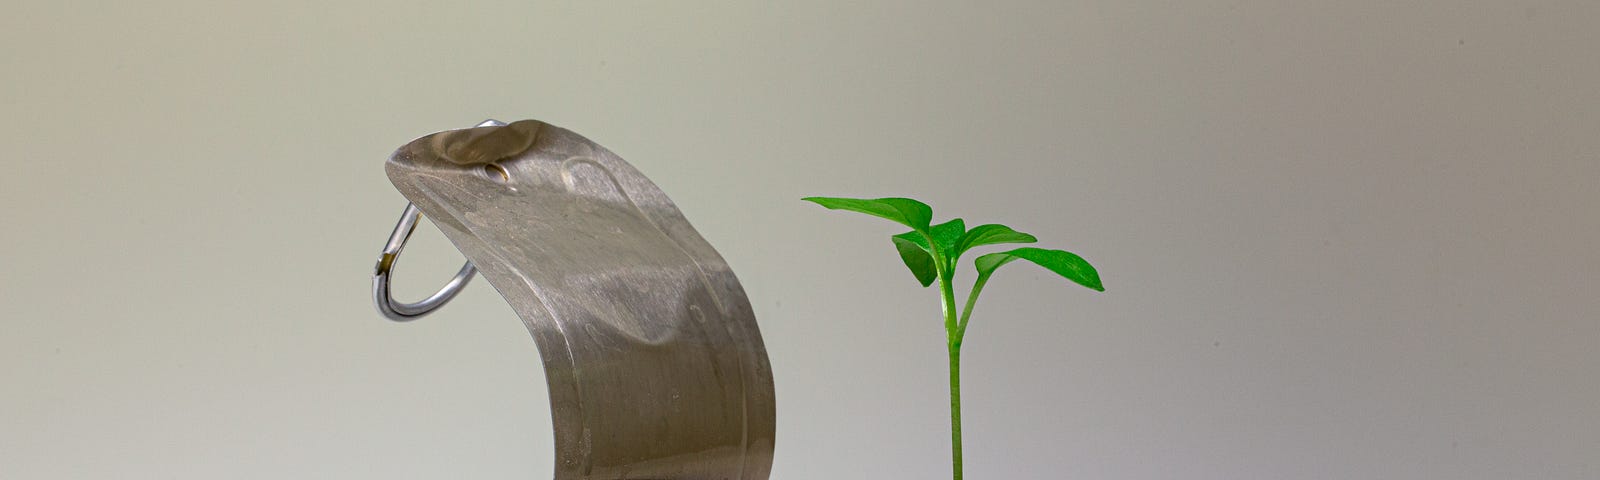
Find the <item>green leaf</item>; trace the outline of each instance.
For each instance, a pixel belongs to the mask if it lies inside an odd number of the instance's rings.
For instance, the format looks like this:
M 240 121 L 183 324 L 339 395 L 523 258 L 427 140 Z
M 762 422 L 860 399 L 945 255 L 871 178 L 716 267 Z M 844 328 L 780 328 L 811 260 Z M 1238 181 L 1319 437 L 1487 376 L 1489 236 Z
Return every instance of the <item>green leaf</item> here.
M 926 242 L 921 235 L 915 232 L 907 232 L 911 236 L 907 238 L 899 234 L 891 238 L 903 261 L 923 287 L 929 287 L 936 277 L 936 268 L 933 258 L 929 252 L 910 238 L 914 238 Z
M 955 260 L 951 254 L 965 231 L 964 220 L 957 218 L 941 224 L 930 227 L 930 235 L 939 247 L 938 253 L 948 259 Z M 931 254 L 934 252 L 929 249 L 927 239 L 916 231 L 912 231 L 893 236 L 893 238 L 910 242 Z
M 974 247 L 993 244 L 1016 243 L 1033 243 L 1037 241 L 1035 237 L 1029 234 L 1016 231 L 1007 226 L 998 224 L 986 224 L 975 227 L 966 233 L 960 238 L 955 251 L 958 255 Z
M 964 221 L 958 217 L 947 222 L 931 227 L 930 235 L 934 240 L 939 252 L 946 258 L 953 262 L 955 258 L 956 246 L 966 232 Z
M 931 207 L 917 200 L 905 198 L 858 199 L 830 197 L 806 197 L 801 200 L 812 202 L 829 209 L 855 211 L 891 220 L 911 228 L 916 232 L 928 233 L 932 215 Z
M 1051 250 L 1029 247 L 1024 247 L 1005 252 L 987 254 L 979 257 L 974 262 L 980 278 L 986 277 L 999 267 L 1018 259 L 1028 260 L 1081 285 L 1097 291 L 1104 291 L 1100 278 L 1094 267 L 1076 254 L 1060 250 Z
M 911 231 L 892 236 L 895 246 L 905 264 L 924 287 L 930 286 L 937 276 L 938 267 L 934 259 L 933 251 L 929 248 L 927 237 L 915 231 Z M 952 248 L 964 232 L 964 221 L 958 218 L 942 224 L 931 227 L 930 235 L 939 246 L 942 254 Z

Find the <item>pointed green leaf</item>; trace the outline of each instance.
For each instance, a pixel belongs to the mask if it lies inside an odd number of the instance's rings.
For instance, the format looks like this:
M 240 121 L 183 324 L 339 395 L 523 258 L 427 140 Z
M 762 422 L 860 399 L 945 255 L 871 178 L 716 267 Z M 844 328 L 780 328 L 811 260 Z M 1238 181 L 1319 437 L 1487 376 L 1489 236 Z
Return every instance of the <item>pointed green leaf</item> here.
M 959 241 L 966 232 L 963 219 L 957 218 L 931 227 L 930 235 L 933 239 L 940 253 L 946 258 L 954 262 L 956 247 Z
M 893 236 L 892 238 L 898 241 L 908 242 L 925 251 L 929 251 L 928 242 L 925 236 L 915 231 L 909 231 Z
M 929 287 L 937 275 L 934 260 L 927 250 L 915 242 L 911 238 L 925 241 L 921 235 L 914 232 L 906 232 L 911 235 L 907 238 L 900 235 L 893 236 L 892 240 L 903 261 L 923 287 Z
M 930 227 L 930 235 L 939 247 L 939 253 L 953 260 L 950 254 L 953 250 L 965 232 L 964 221 L 958 218 L 941 224 Z M 910 242 L 924 250 L 933 253 L 929 248 L 927 238 L 915 231 L 900 234 L 893 237 L 899 240 Z
M 993 253 L 978 257 L 974 262 L 980 278 L 993 274 L 994 269 L 1018 259 L 1028 260 L 1079 284 L 1097 291 L 1104 291 L 1100 278 L 1094 267 L 1076 254 L 1060 250 L 1051 250 L 1029 247 L 1024 247 L 1005 252 Z
M 986 224 L 975 227 L 963 235 L 957 244 L 956 253 L 962 253 L 974 247 L 993 244 L 1016 243 L 1033 243 L 1037 241 L 1035 237 L 1029 234 L 1016 231 L 1007 226 L 998 224 Z
M 829 209 L 855 211 L 891 220 L 911 228 L 915 231 L 925 233 L 929 231 L 932 213 L 929 206 L 917 200 L 905 198 L 858 199 L 829 197 L 806 197 L 801 200 L 815 203 Z

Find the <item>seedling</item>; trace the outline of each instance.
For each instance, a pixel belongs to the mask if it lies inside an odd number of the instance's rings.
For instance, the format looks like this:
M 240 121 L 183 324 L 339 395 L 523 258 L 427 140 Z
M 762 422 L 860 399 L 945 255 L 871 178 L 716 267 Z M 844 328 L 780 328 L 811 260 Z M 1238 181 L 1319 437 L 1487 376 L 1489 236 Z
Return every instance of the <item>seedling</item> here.
M 958 314 L 952 285 L 955 267 L 961 255 L 974 247 L 997 244 L 1023 244 L 1037 242 L 1035 237 L 1000 224 L 984 224 L 968 230 L 960 217 L 938 225 L 930 225 L 933 211 L 926 203 L 906 198 L 859 199 L 826 197 L 808 197 L 803 199 L 830 209 L 854 211 L 887 219 L 909 227 L 911 231 L 892 236 L 892 242 L 904 263 L 924 288 L 938 280 L 949 359 L 953 479 L 962 480 L 961 400 L 960 383 L 960 351 L 974 306 L 990 276 L 1000 267 L 1016 260 L 1026 260 L 1090 289 L 1104 291 L 1097 270 L 1078 255 L 1065 251 L 1026 247 L 979 256 L 973 262 L 977 275 L 965 301 L 965 306 Z

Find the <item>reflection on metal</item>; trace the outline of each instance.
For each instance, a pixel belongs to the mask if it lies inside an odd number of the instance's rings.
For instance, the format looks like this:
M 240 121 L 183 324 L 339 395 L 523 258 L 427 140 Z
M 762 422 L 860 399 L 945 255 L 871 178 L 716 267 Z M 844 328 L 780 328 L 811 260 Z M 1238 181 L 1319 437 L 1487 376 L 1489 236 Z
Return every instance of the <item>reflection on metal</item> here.
M 440 292 L 416 305 L 394 302 L 388 295 L 388 275 L 416 219 L 408 209 L 378 264 L 373 293 L 381 313 L 394 320 L 414 319 L 449 301 L 477 268 L 514 308 L 532 334 L 543 361 L 551 397 L 557 479 L 767 479 L 772 457 L 775 416 L 771 371 L 750 304 L 732 271 L 659 188 L 614 153 L 575 133 L 535 120 L 436 133 L 416 140 L 398 149 L 385 166 L 392 183 L 466 255 L 470 263 Z

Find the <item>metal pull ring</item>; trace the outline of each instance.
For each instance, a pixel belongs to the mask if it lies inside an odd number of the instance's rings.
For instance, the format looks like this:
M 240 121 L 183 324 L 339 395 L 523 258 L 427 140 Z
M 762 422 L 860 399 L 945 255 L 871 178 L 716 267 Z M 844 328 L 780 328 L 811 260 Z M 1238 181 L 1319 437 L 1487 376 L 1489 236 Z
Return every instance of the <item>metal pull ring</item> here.
M 390 288 L 390 276 L 396 264 L 399 255 L 420 217 L 420 211 L 413 203 L 408 203 L 378 260 L 373 277 L 373 297 L 375 305 L 380 314 L 389 319 L 398 322 L 410 321 L 428 314 L 452 300 L 466 285 L 478 270 L 470 261 L 465 262 L 456 275 L 437 292 L 421 301 L 414 303 L 406 303 L 393 300 Z M 494 119 L 488 119 L 475 126 L 480 127 L 506 125 Z
M 420 211 L 414 204 L 408 203 L 380 256 L 373 275 L 373 298 L 377 309 L 382 315 L 390 320 L 401 322 L 410 321 L 430 313 L 448 302 L 461 292 L 477 271 L 475 266 L 469 261 L 464 264 L 455 276 L 438 291 L 425 299 L 415 303 L 406 303 L 393 300 L 390 289 L 390 276 L 405 244 L 414 230 L 420 217 Z

